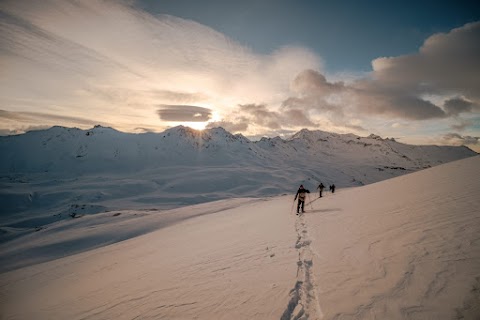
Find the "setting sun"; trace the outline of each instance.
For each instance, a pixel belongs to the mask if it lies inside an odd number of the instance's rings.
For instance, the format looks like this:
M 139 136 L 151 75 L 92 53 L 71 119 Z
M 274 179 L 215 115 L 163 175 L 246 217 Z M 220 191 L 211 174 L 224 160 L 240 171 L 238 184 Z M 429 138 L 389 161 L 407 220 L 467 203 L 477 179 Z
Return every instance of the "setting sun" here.
M 189 127 L 196 130 L 204 130 L 206 127 L 208 123 L 209 122 L 183 122 L 178 124 L 188 127 Z

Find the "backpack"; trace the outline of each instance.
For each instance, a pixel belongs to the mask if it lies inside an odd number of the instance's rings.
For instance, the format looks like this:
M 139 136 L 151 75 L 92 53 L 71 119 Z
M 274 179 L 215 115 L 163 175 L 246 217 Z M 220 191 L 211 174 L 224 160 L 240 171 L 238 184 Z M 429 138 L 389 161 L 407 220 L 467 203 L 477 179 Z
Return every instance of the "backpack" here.
M 300 191 L 298 195 L 299 200 L 304 201 L 305 199 L 306 192 L 304 191 Z

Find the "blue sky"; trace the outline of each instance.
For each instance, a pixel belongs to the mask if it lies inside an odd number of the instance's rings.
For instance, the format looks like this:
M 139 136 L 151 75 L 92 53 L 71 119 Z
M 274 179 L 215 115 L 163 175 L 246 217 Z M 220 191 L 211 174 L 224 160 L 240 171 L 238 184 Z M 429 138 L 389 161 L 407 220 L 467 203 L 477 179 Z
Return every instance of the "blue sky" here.
M 85 128 L 99 124 L 130 132 L 159 132 L 176 125 L 185 125 L 200 129 L 218 126 L 254 139 L 264 136 L 286 136 L 304 128 L 365 136 L 372 133 L 414 144 L 466 145 L 480 152 L 480 8 L 474 1 L 396 1 L 231 1 L 141 0 L 135 1 L 3 0 L 0 4 L 0 133 L 13 134 L 56 125 Z
M 299 0 L 257 0 L 233 1 L 211 0 L 203 1 L 181 0 L 164 0 L 160 1 L 142 0 L 137 3 L 138 6 L 154 14 L 169 14 L 199 22 L 221 32 L 260 53 L 269 53 L 280 47 L 293 44 L 310 48 L 325 60 L 326 67 L 329 72 L 351 71 L 365 72 L 371 70 L 371 61 L 377 57 L 402 55 L 416 52 L 426 38 L 438 32 L 446 32 L 470 22 L 480 20 L 480 4 L 475 1 L 343 1 Z

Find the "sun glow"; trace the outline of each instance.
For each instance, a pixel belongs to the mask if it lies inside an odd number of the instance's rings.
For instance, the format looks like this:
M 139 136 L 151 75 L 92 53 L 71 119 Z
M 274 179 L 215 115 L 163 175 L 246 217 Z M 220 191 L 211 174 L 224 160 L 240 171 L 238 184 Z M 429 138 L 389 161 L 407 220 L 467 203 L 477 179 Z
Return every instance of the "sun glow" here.
M 193 129 L 201 131 L 205 129 L 208 123 L 209 122 L 182 122 L 178 124 L 181 125 L 192 128 Z

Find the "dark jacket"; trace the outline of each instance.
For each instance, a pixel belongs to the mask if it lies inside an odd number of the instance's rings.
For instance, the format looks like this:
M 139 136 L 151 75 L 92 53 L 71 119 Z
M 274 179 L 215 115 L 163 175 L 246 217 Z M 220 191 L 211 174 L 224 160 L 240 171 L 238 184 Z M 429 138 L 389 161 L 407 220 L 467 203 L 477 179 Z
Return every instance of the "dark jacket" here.
M 310 193 L 311 192 L 307 189 L 303 188 L 299 188 L 297 192 L 294 200 L 296 200 L 298 196 L 300 201 L 301 200 L 304 201 L 305 199 L 305 195 L 306 193 Z

